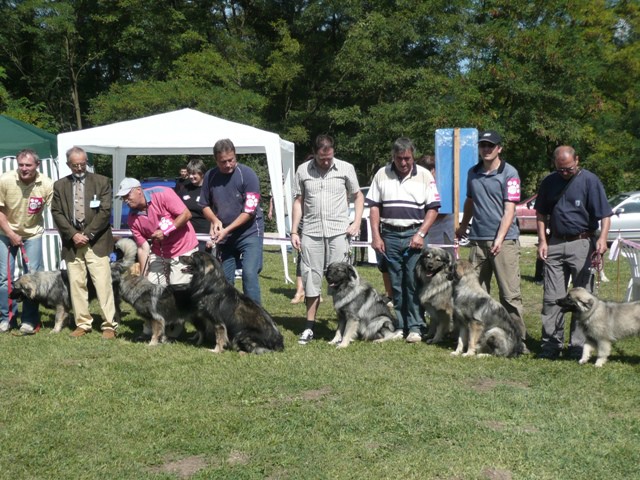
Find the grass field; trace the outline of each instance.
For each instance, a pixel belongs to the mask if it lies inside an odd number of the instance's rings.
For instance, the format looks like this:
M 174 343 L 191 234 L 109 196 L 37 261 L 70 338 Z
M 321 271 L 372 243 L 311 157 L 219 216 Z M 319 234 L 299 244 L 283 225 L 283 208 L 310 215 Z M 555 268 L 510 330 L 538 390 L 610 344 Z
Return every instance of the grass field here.
M 102 479 L 219 478 L 230 479 L 399 479 L 623 479 L 640 478 L 640 338 L 617 342 L 609 362 L 601 369 L 567 360 L 552 362 L 534 359 L 534 354 L 511 360 L 492 358 L 451 358 L 451 346 L 410 345 L 400 341 L 383 344 L 356 342 L 342 351 L 326 344 L 336 324 L 329 297 L 322 303 L 317 331 L 320 340 L 303 347 L 295 341 L 303 326 L 304 306 L 289 304 L 294 288 L 283 283 L 279 251 L 268 251 L 262 276 L 263 303 L 275 318 L 285 337 L 285 352 L 254 357 L 228 352 L 217 356 L 186 341 L 154 347 L 130 341 L 143 327 L 131 312 L 126 315 L 115 342 L 102 341 L 98 332 L 76 340 L 68 337 L 69 329 L 58 335 L 49 335 L 53 320 L 50 312 L 43 316 L 46 328 L 34 337 L 0 336 L 0 479 Z M 534 339 L 539 339 L 541 288 L 533 283 L 535 249 L 525 247 L 522 254 L 522 283 L 527 325 Z M 601 297 L 620 299 L 628 278 L 627 264 L 607 263 L 606 272 L 611 281 L 600 288 Z M 383 285 L 375 267 L 361 266 L 358 271 L 380 289 Z

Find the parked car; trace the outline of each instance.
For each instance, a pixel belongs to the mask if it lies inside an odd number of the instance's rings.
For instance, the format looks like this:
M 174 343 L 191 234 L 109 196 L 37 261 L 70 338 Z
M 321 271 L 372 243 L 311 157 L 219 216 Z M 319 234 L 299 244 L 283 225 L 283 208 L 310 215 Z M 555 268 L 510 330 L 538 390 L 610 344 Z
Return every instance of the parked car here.
M 521 202 L 516 205 L 516 217 L 520 232 L 529 233 L 536 233 L 537 230 L 535 204 L 537 194 Z
M 619 235 L 628 240 L 640 241 L 640 191 L 626 192 L 620 193 L 611 197 L 608 201 L 614 213 L 611 219 L 611 225 L 608 236 L 608 241 L 614 241 Z
M 142 188 L 144 189 L 156 186 L 160 186 L 167 187 L 172 189 L 175 187 L 176 181 L 175 179 L 169 179 L 158 177 L 151 177 L 140 180 Z M 130 210 L 128 206 L 125 202 L 122 202 L 121 224 L 121 228 L 128 228 L 127 222 L 128 216 Z M 112 213 L 111 218 L 111 222 L 113 225 L 113 210 Z M 114 201 L 122 201 L 117 199 Z

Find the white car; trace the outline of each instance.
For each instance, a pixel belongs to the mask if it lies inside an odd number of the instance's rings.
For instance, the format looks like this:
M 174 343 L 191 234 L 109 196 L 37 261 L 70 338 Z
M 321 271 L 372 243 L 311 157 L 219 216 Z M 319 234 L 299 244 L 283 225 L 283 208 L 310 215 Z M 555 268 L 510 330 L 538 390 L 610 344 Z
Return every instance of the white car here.
M 611 225 L 608 236 L 608 241 L 614 241 L 619 235 L 628 240 L 640 241 L 640 191 L 626 192 L 620 193 L 610 198 L 608 201 L 614 213 L 611 219 Z

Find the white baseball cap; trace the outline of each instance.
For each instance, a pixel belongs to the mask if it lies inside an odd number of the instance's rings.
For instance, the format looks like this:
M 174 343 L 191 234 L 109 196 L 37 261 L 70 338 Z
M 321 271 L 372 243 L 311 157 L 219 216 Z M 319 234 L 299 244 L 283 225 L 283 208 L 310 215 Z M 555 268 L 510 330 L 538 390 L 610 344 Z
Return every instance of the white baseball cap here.
M 140 183 L 137 179 L 128 177 L 122 180 L 119 186 L 119 190 L 116 194 L 116 197 L 121 197 L 125 196 L 134 188 L 141 187 Z

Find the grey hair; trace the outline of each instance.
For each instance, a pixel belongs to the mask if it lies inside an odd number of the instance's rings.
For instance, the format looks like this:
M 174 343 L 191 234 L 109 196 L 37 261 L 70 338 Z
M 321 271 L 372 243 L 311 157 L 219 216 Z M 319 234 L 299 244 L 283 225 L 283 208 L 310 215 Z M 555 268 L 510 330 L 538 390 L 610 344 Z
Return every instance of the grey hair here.
M 22 150 L 16 154 L 16 160 L 20 161 L 19 160 L 27 156 L 31 156 L 34 160 L 36 164 L 40 164 L 40 160 L 38 155 L 34 150 L 30 149 L 24 149 Z
M 191 159 L 186 166 L 187 171 L 191 174 L 192 173 L 199 173 L 203 176 L 206 171 L 206 166 L 203 160 L 199 158 L 194 158 L 196 159 Z
M 87 159 L 87 155 L 85 151 L 85 150 L 80 147 L 75 146 L 66 151 L 67 164 L 70 160 L 70 156 L 74 154 L 83 154 Z
M 395 154 L 401 153 L 407 150 L 411 150 L 412 156 L 415 152 L 415 147 L 412 140 L 406 137 L 401 137 L 396 139 L 393 145 L 392 150 L 392 155 L 397 155 Z
M 216 142 L 213 148 L 214 157 L 221 153 L 231 151 L 235 154 L 236 152 L 235 147 L 233 143 L 230 139 L 221 139 Z
M 553 156 L 555 160 L 560 154 L 565 152 L 569 154 L 573 158 L 577 157 L 576 156 L 575 150 L 572 146 L 562 145 L 557 147 L 554 151 L 554 155 Z

